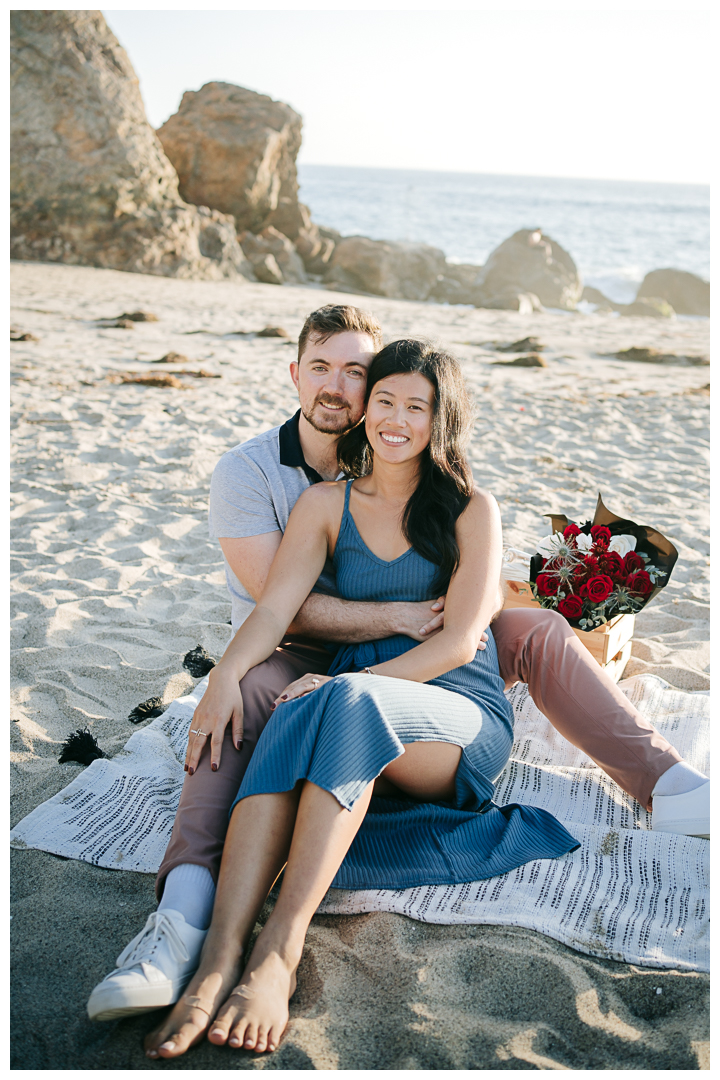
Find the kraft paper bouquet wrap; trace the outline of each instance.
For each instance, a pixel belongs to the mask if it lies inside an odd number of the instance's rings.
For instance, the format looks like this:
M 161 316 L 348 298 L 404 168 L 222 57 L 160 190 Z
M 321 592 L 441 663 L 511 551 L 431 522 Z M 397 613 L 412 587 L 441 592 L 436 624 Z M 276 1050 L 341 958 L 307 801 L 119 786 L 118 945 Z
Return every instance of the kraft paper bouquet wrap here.
M 543 607 L 556 610 L 580 630 L 591 631 L 619 615 L 638 613 L 667 583 L 678 556 L 676 547 L 654 528 L 618 517 L 606 508 L 599 494 L 594 519 L 580 525 L 559 514 L 548 514 L 554 532 L 540 541 L 530 563 L 530 578 L 534 596 Z

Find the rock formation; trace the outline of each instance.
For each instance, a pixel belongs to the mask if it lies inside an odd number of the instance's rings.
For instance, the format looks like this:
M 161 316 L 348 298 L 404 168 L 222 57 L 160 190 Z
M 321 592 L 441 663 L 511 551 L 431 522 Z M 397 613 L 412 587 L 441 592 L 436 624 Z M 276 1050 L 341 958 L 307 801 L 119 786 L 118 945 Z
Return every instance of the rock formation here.
M 340 233 L 334 230 L 316 226 L 310 219 L 310 211 L 305 205 L 299 204 L 300 210 L 303 216 L 304 224 L 295 242 L 296 250 L 301 257 L 308 273 L 321 276 L 326 273 L 331 256 L 337 243 L 342 238 Z
M 504 307 L 508 301 L 517 311 L 515 297 L 532 294 L 546 307 L 574 310 L 582 293 L 582 284 L 574 261 L 564 249 L 539 230 L 522 229 L 514 234 L 493 251 L 480 271 L 476 282 L 480 293 L 480 302 L 475 306 L 490 307 Z
M 516 311 L 522 314 L 530 314 L 535 311 L 542 312 L 544 308 L 536 294 L 524 291 L 519 291 L 519 286 L 508 286 L 490 295 L 482 294 L 476 303 L 475 307 Z
M 307 281 L 303 262 L 289 239 L 274 227 L 268 227 L 258 234 L 247 232 L 241 233 L 240 242 L 244 253 L 248 258 L 259 280 L 275 284 L 284 282 L 303 283 Z M 270 280 L 273 273 L 271 259 L 280 272 L 280 282 Z
M 448 263 L 443 269 L 433 288 L 429 298 L 437 302 L 453 304 L 468 304 L 473 305 L 480 300 L 480 290 L 476 283 L 482 267 L 471 264 L 452 264 Z
M 675 312 L 671 305 L 661 298 L 657 297 L 642 297 L 627 305 L 619 305 L 615 308 L 623 316 L 633 316 L 675 319 Z
M 581 300 L 597 305 L 594 313 L 609 313 L 619 311 L 622 306 L 611 300 L 597 288 L 590 286 L 585 286 L 582 291 Z
M 177 177 L 146 117 L 133 67 L 98 10 L 16 10 L 11 12 L 11 134 L 11 248 L 14 258 L 58 261 L 180 277 L 211 279 L 253 274 L 236 240 L 233 220 L 216 211 L 187 206 L 178 195 Z
M 335 246 L 324 280 L 326 287 L 340 290 L 422 301 L 428 298 L 446 264 L 443 252 L 428 245 L 377 241 L 358 236 L 341 239 Z
M 677 314 L 710 316 L 710 284 L 696 275 L 685 271 L 667 268 L 653 271 L 646 275 L 638 291 L 636 299 L 657 298 L 667 301 Z
M 178 112 L 169 118 L 157 132 L 166 153 L 178 173 L 180 195 L 190 203 L 206 205 L 235 217 L 238 231 L 258 233 L 270 225 L 294 241 L 307 223 L 297 199 L 298 186 L 295 161 L 301 144 L 302 119 L 289 105 L 230 83 L 210 82 L 197 91 L 184 92 Z

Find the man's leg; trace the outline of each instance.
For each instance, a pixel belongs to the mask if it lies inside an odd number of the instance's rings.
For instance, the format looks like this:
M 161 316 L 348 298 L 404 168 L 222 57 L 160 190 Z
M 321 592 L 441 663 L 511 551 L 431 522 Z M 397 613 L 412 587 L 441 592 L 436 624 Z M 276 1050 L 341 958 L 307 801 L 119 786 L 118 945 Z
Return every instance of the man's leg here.
M 219 771 L 210 770 L 210 754 L 204 750 L 195 773 L 185 779 L 171 839 L 156 879 L 156 894 L 161 903 L 135 941 L 126 950 L 118 969 L 95 988 L 87 1005 L 92 1019 L 114 1019 L 170 1004 L 176 1001 L 196 967 L 211 912 L 230 809 L 259 738 L 271 714 L 270 705 L 288 684 L 308 673 L 325 674 L 332 658 L 324 648 L 305 642 L 286 642 L 267 661 L 251 670 L 240 683 L 244 706 L 243 744 L 240 752 L 233 746 L 230 729 L 226 732 Z
M 228 822 L 228 815 L 260 736 L 271 714 L 270 705 L 289 683 L 308 673 L 325 674 L 333 657 L 323 648 L 308 644 L 287 642 L 267 660 L 250 671 L 240 683 L 243 705 L 243 743 L 240 751 L 233 746 L 230 725 L 225 732 L 220 767 L 217 772 L 212 772 L 208 740 L 194 774 L 185 778 L 171 838 L 156 879 L 156 895 L 161 901 L 167 876 L 177 865 L 190 864 L 206 867 L 216 884 Z
M 586 649 L 565 619 L 554 611 L 518 608 L 502 611 L 492 625 L 498 653 L 500 671 L 508 686 L 518 681 L 526 682 L 535 704 L 561 734 L 590 757 L 618 784 L 648 809 L 652 809 L 652 791 L 661 775 L 683 759 L 673 746 L 644 719 Z

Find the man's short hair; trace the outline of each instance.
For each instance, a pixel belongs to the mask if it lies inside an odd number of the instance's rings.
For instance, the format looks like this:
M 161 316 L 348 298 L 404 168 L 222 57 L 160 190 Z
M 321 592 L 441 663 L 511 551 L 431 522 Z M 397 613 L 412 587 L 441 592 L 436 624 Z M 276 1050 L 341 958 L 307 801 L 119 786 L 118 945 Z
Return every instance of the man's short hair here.
M 376 351 L 381 350 L 383 342 L 381 326 L 372 314 L 350 305 L 326 305 L 309 314 L 298 338 L 298 362 L 302 356 L 311 334 L 321 344 L 336 334 L 347 332 L 365 333 L 372 338 Z

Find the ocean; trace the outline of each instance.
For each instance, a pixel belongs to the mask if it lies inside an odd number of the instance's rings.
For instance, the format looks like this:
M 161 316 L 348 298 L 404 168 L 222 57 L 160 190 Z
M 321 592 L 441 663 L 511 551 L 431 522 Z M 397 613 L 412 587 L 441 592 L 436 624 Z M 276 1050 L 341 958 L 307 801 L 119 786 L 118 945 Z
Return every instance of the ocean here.
M 300 199 L 310 207 L 314 221 L 349 235 L 427 243 L 442 249 L 449 261 L 482 264 L 495 247 L 519 228 L 540 228 L 569 251 L 577 265 L 584 283 L 597 287 L 617 303 L 630 302 L 647 271 L 670 266 L 709 278 L 709 187 L 697 185 L 490 175 L 312 165 L 299 165 Z

